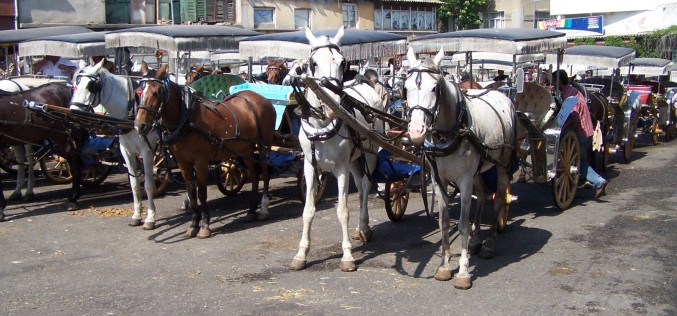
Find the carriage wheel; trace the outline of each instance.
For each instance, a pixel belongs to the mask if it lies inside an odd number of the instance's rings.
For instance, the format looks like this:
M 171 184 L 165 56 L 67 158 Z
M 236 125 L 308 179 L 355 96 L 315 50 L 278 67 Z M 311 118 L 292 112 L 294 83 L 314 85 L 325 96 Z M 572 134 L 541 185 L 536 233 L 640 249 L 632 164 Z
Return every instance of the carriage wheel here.
M 241 190 L 244 185 L 247 178 L 247 170 L 240 165 L 235 159 L 228 159 L 220 164 L 217 170 L 217 187 L 221 193 L 227 196 L 234 196 Z
M 557 164 L 556 173 L 552 181 L 552 185 L 554 201 L 556 205 L 560 210 L 564 210 L 570 206 L 574 198 L 577 188 L 579 176 L 580 160 L 580 147 L 577 136 L 574 131 L 567 131 L 560 141 L 560 147 L 557 156 Z
M 397 222 L 401 220 L 407 208 L 410 193 L 407 187 L 407 182 L 405 179 L 400 181 L 389 181 L 385 183 L 385 193 L 383 196 L 385 205 L 385 209 L 388 217 L 392 222 Z
M 112 166 L 108 164 L 102 164 L 101 162 L 97 162 L 97 164 L 93 166 L 84 171 L 82 177 L 81 182 L 83 186 L 88 187 L 95 187 L 101 184 L 107 177 L 111 173 Z
M 66 159 L 60 156 L 53 154 L 51 154 L 44 157 L 39 161 L 41 170 L 45 177 L 50 181 L 56 184 L 64 184 L 68 183 L 72 181 L 72 176 L 71 172 L 70 167 Z
M 512 197 L 510 191 L 510 187 L 508 186 L 506 193 L 506 200 L 504 205 L 500 208 L 498 216 L 497 231 L 499 233 L 503 232 L 507 226 L 507 223 L 510 203 L 512 199 Z
M 628 128 L 629 130 L 628 135 L 628 139 L 625 143 L 623 147 L 624 160 L 626 163 L 630 161 L 636 138 L 637 126 L 639 118 L 638 114 L 633 111 L 630 117 L 630 122 L 628 122 Z
M 17 170 L 13 168 L 15 164 L 14 155 L 13 150 L 9 147 L 4 149 L 0 150 L 0 168 L 9 174 L 13 175 L 17 175 Z
M 315 204 L 321 201 L 324 195 L 327 185 L 330 173 L 326 172 L 322 172 L 319 177 L 319 185 L 316 189 L 315 200 Z M 297 185 L 300 201 L 305 204 L 306 190 L 306 183 L 304 174 L 302 168 L 297 174 Z
M 659 127 L 659 123 L 658 118 L 654 118 L 653 121 L 653 123 L 651 129 L 652 137 L 652 141 L 653 145 L 658 145 L 659 141 L 659 134 L 660 136 Z

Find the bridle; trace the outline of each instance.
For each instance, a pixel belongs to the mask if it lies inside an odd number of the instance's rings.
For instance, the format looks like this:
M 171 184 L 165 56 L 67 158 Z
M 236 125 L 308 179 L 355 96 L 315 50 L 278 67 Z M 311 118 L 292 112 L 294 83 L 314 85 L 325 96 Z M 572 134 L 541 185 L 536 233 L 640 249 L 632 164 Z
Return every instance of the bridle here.
M 268 65 L 266 69 L 266 73 L 267 75 L 269 71 L 276 71 L 278 76 L 276 82 L 272 82 L 269 75 L 267 76 L 268 78 L 268 83 L 277 84 L 281 84 L 282 81 L 288 73 L 289 69 L 283 66 Z
M 86 77 L 91 80 L 87 83 L 86 89 L 90 92 L 90 96 L 87 104 L 79 102 L 70 102 L 70 104 L 78 107 L 79 108 L 83 108 L 93 112 L 95 103 L 102 103 L 101 93 L 102 89 L 102 77 L 100 73 L 95 75 L 83 73 L 79 73 L 75 75 L 75 82 L 74 89 L 76 89 L 80 82 L 82 77 Z M 95 102 L 98 98 L 99 102 Z
M 408 113 L 409 117 L 411 117 L 412 113 L 417 110 L 423 112 L 426 118 L 426 120 L 431 122 L 430 126 L 435 126 L 437 117 L 439 116 L 439 107 L 442 90 L 440 87 L 444 79 L 439 70 L 421 65 L 409 70 L 407 81 L 413 76 L 415 75 L 415 82 L 418 90 L 421 90 L 422 76 L 425 72 L 426 73 L 432 76 L 436 80 L 436 84 L 434 90 L 436 94 L 436 101 L 432 108 L 428 108 L 418 105 L 409 108 Z
M 332 56 L 334 50 L 343 57 L 343 56 L 338 45 L 332 43 L 328 43 L 323 45 L 312 48 L 307 64 L 309 65 L 310 74 L 314 76 L 316 63 L 313 61 L 313 57 L 317 51 L 323 48 L 328 48 L 332 52 Z M 324 112 L 324 107 L 323 102 L 318 100 L 322 106 L 320 109 L 314 107 L 309 105 L 304 111 L 313 116 L 322 120 L 325 120 L 327 117 Z M 322 85 L 322 82 L 329 81 L 329 83 L 334 85 L 342 90 L 343 86 L 342 81 L 335 77 L 323 77 L 319 79 L 320 85 Z M 342 75 L 345 70 L 347 64 L 344 58 L 339 68 Z
M 169 98 L 169 87 L 168 79 L 163 80 L 155 78 L 142 78 L 139 82 L 139 87 L 143 92 L 148 82 L 158 83 L 157 91 L 153 92 L 160 102 L 158 109 L 149 106 L 143 105 L 143 97 L 139 101 L 139 105 L 136 110 L 142 109 L 149 112 L 153 114 L 154 120 L 158 120 L 161 116 L 161 113 L 165 104 L 166 104 Z

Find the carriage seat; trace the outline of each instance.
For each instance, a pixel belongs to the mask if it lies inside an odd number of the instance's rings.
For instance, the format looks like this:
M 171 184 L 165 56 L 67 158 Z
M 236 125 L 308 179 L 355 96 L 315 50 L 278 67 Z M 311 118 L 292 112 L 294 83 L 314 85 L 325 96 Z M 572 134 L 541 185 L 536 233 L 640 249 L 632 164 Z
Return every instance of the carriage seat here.
M 190 85 L 190 87 L 201 93 L 211 101 L 220 101 L 228 95 L 230 87 L 233 86 L 245 83 L 243 79 L 236 75 L 228 74 L 217 74 L 215 75 L 210 75 L 202 77 Z
M 516 95 L 515 102 L 515 110 L 531 114 L 531 120 L 534 125 L 542 130 L 544 129 L 547 122 L 544 121 L 546 115 L 550 108 L 554 106 L 554 100 L 548 91 L 543 87 L 537 84 L 531 83 L 524 83 L 524 88 L 523 92 Z

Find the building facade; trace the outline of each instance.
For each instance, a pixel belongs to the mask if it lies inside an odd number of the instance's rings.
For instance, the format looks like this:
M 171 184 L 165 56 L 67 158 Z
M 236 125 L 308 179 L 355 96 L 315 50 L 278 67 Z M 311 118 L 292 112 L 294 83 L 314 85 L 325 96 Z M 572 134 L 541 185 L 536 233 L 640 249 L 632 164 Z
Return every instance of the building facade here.
M 537 28 L 538 22 L 552 19 L 553 18 L 550 12 L 550 0 L 494 0 L 489 2 L 486 11 L 481 13 L 481 18 L 483 22 L 482 28 Z

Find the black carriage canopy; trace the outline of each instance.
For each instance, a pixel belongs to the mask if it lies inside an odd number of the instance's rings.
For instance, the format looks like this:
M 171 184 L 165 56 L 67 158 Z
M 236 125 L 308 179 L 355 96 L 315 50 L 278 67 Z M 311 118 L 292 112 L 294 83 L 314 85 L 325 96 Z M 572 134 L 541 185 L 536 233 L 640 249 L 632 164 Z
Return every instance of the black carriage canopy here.
M 536 29 L 512 28 L 505 29 L 479 29 L 433 34 L 417 37 L 411 40 L 410 44 L 417 53 L 436 53 L 442 48 L 447 52 L 490 52 L 514 55 L 538 53 L 562 48 L 566 46 L 566 33 Z
M 382 56 L 392 56 L 406 53 L 406 37 L 392 33 L 366 30 L 346 29 L 340 43 L 341 54 L 348 60 L 360 60 Z M 311 48 L 304 31 L 297 31 L 284 33 L 262 35 L 245 39 L 241 41 L 239 46 L 240 54 L 258 60 L 268 57 L 283 57 L 293 59 L 305 59 L 309 57 Z M 315 30 L 311 32 L 317 37 L 323 35 L 331 37 L 335 36 L 338 30 Z
M 238 42 L 243 39 L 251 36 L 260 35 L 261 33 L 256 32 L 237 27 L 213 25 L 168 25 L 164 26 L 141 27 L 112 31 L 105 35 L 106 48 L 133 47 L 146 47 L 174 52 L 185 51 L 183 52 L 200 51 L 213 51 L 238 48 Z
M 89 29 L 78 26 L 56 26 L 52 27 L 47 27 L 11 30 L 6 30 L 0 31 L 0 46 L 13 46 L 20 42 L 48 36 L 63 35 L 85 33 L 94 32 Z
M 52 55 L 71 58 L 79 58 L 87 56 L 103 56 L 108 54 L 105 45 L 105 36 L 106 32 L 91 32 L 68 35 L 62 35 L 42 37 L 19 43 L 19 52 L 21 56 L 31 56 Z
M 635 50 L 631 48 L 610 46 L 590 45 L 581 45 L 567 48 L 563 57 L 562 63 L 570 65 L 584 65 L 613 68 L 618 68 L 626 65 L 634 59 Z M 556 64 L 556 54 L 547 54 L 547 63 Z
M 672 64 L 671 60 L 656 58 L 636 58 L 629 64 L 631 65 L 630 70 L 630 74 L 641 74 L 647 76 L 659 76 L 667 74 Z

